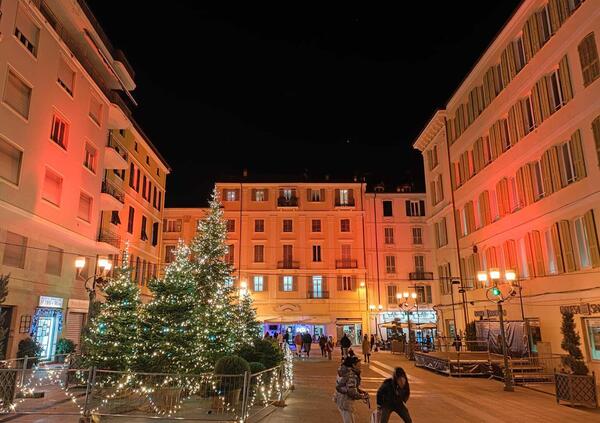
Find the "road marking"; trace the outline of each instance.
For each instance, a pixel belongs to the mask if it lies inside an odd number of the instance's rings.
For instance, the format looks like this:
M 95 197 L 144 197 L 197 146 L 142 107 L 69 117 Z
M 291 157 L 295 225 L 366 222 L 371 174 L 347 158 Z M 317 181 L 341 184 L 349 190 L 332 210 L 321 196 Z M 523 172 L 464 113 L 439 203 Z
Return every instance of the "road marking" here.
M 379 366 L 384 368 L 392 372 L 396 369 L 395 368 L 378 361 L 374 360 L 371 360 L 371 364 L 375 363 Z M 416 377 L 412 375 L 408 375 L 408 378 L 410 382 L 421 382 L 421 379 Z M 383 374 L 379 369 L 372 367 L 371 368 L 381 374 Z M 391 373 L 386 373 L 385 376 L 387 377 L 391 377 Z
M 380 374 L 386 378 L 387 378 L 391 376 L 389 372 L 390 371 L 385 371 L 377 367 L 372 363 L 369 365 L 369 369 L 370 369 Z

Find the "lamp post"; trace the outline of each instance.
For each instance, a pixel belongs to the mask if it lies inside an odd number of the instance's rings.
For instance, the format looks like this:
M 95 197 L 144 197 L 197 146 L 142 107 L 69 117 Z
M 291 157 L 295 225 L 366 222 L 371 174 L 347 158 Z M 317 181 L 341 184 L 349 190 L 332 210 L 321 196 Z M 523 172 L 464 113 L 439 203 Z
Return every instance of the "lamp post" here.
M 460 285 L 460 280 L 456 279 L 452 279 L 451 282 L 451 292 L 452 310 L 453 314 L 454 332 L 454 337 L 455 339 L 458 335 L 455 306 L 454 295 L 454 285 Z
M 88 294 L 89 300 L 87 318 L 87 324 L 89 324 L 89 320 L 92 312 L 92 304 L 96 296 L 96 286 L 98 282 L 102 282 L 107 273 L 112 269 L 112 264 L 108 259 L 96 257 L 96 264 L 94 270 L 94 274 L 85 279 L 84 286 Z M 75 266 L 77 270 L 77 274 L 79 275 L 86 265 L 87 261 L 85 257 L 78 257 L 75 261 Z M 87 284 L 92 281 L 91 287 Z M 99 269 L 100 273 L 96 273 Z
M 397 293 L 398 307 L 406 312 L 407 317 L 408 335 L 408 356 L 409 360 L 414 360 L 413 342 L 413 338 L 411 329 L 410 312 L 417 307 L 417 296 L 416 292 L 410 293 L 406 291 L 403 293 Z M 410 296 L 415 303 L 411 306 L 407 301 Z
M 510 392 L 514 391 L 512 376 L 508 358 L 508 350 L 506 341 L 506 337 L 504 325 L 503 306 L 504 301 L 509 300 L 514 294 L 514 290 L 512 284 L 516 278 L 516 273 L 511 270 L 505 270 L 504 279 L 509 284 L 503 284 L 502 288 L 507 287 L 509 288 L 503 293 L 498 283 L 500 280 L 500 271 L 497 269 L 490 269 L 489 274 L 489 278 L 492 282 L 492 286 L 487 289 L 486 295 L 489 300 L 497 304 L 498 309 L 502 348 L 504 367 L 504 390 Z M 479 271 L 477 277 L 480 282 L 487 284 L 488 278 L 488 273 L 484 271 Z

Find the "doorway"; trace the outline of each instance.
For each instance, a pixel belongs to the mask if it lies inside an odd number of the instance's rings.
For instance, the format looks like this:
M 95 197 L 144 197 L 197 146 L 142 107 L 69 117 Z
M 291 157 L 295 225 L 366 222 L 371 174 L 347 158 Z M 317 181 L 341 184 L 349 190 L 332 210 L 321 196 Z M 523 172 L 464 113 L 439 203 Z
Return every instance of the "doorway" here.
M 35 339 L 42 349 L 40 355 L 40 359 L 49 359 L 54 354 L 58 333 L 58 316 L 40 316 L 37 323 L 37 327 L 34 336 Z

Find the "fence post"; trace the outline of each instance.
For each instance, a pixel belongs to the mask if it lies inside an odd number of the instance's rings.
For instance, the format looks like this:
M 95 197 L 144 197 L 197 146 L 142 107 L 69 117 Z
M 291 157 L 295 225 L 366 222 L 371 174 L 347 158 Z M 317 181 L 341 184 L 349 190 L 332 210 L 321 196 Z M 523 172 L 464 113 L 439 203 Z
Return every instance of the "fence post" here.
M 247 410 L 248 400 L 250 385 L 250 373 L 246 371 L 245 373 L 244 371 L 243 386 L 242 404 L 241 411 L 241 417 L 240 421 L 245 423 L 247 416 Z
M 82 422 L 87 422 L 91 421 L 91 411 L 89 408 L 89 403 L 95 381 L 96 371 L 96 366 L 89 368 L 88 378 L 86 386 L 86 392 L 84 406 Z
M 24 357 L 23 364 L 21 374 L 21 379 L 20 383 L 21 389 L 24 385 L 24 383 L 25 373 L 27 368 L 28 360 L 29 357 L 27 355 Z

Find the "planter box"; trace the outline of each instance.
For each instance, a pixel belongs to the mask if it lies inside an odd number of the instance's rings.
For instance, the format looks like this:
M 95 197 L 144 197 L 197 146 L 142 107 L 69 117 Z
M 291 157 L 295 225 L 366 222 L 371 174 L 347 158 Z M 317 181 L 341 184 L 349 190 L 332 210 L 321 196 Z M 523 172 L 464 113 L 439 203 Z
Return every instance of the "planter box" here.
M 597 408 L 597 395 L 594 372 L 592 375 L 576 375 L 560 373 L 555 373 L 556 397 L 558 404 L 562 401 L 567 402 L 572 406 L 584 406 L 593 408 Z

